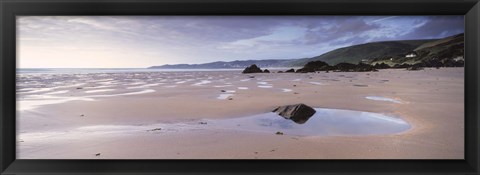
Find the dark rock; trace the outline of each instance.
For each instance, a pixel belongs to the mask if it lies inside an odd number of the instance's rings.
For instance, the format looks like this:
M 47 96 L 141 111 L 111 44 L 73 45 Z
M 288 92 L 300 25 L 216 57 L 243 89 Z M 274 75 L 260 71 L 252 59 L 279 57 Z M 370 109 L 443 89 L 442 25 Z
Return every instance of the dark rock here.
M 368 64 L 362 63 L 357 64 L 357 65 L 349 63 L 340 63 L 334 66 L 334 68 L 335 70 L 343 72 L 363 72 L 376 71 L 376 69 L 374 67 L 374 66 Z
M 227 92 L 225 90 L 221 90 L 221 92 Z
M 258 66 L 254 64 L 244 69 L 245 70 L 241 73 L 263 73 L 263 71 L 258 67 L 256 67 Z
M 276 73 L 285 73 L 283 71 L 279 71 Z
M 310 61 L 312 62 L 308 62 L 303 68 L 297 70 L 296 72 L 299 73 L 306 73 L 310 72 L 323 71 L 332 70 L 332 66 L 328 65 L 326 62 L 320 61 Z
M 413 66 L 407 68 L 408 71 L 414 71 L 423 70 L 423 67 L 421 67 L 417 65 L 413 65 Z
M 465 67 L 465 61 L 464 60 L 460 60 L 455 62 L 455 67 Z
M 80 87 L 77 87 L 78 88 L 75 88 L 79 90 L 84 88 Z
M 347 72 L 353 72 L 354 70 L 357 66 L 355 64 L 349 63 L 339 63 L 335 65 L 334 68 L 336 70 Z
M 376 69 L 386 69 L 391 68 L 388 64 L 382 63 L 379 64 L 380 63 L 375 64 L 373 67 Z
M 311 61 L 306 64 L 303 68 L 297 70 L 296 72 L 299 73 L 305 73 L 321 71 L 326 71 L 327 74 L 329 70 L 330 71 L 333 70 L 339 72 L 360 72 L 377 71 L 375 67 L 371 65 L 363 63 L 356 64 L 348 63 L 338 63 L 337 65 L 333 66 L 328 65 L 326 62 L 320 61 Z M 389 65 L 384 64 L 382 65 L 377 66 L 380 67 L 385 67 Z
M 464 62 L 465 61 L 461 60 L 456 61 L 452 59 L 447 59 L 449 60 L 445 60 L 443 63 L 443 66 L 446 67 L 464 67 Z
M 279 132 L 279 131 L 274 134 L 279 135 L 284 135 L 284 133 L 283 132 Z
M 434 61 L 436 62 L 432 64 L 427 61 L 422 61 L 422 62 L 411 65 L 408 67 L 406 68 L 413 67 L 441 67 L 442 65 L 442 63 L 440 62 Z
M 147 130 L 147 132 L 151 132 L 163 130 L 160 128 L 155 128 L 153 129 Z
M 412 65 L 405 63 L 403 64 L 396 64 L 392 67 L 395 68 L 407 68 L 412 66 Z
M 294 73 L 296 71 L 293 69 L 294 68 L 290 69 L 284 72 L 289 73 Z
M 312 108 L 304 104 L 296 104 L 294 105 L 287 105 L 278 107 L 272 111 L 276 113 L 286 119 L 290 119 L 296 123 L 301 124 L 305 123 L 308 119 L 316 113 L 316 111 Z
M 267 69 L 266 69 L 262 72 L 265 73 L 269 73 L 271 72 Z

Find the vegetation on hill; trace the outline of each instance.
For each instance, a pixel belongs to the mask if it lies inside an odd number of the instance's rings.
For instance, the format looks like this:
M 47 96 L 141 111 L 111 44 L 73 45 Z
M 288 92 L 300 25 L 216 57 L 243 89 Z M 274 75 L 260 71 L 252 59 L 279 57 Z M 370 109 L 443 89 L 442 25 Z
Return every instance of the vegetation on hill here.
M 414 57 L 406 57 L 407 52 L 402 55 L 390 57 L 380 57 L 370 61 L 370 64 L 383 63 L 388 64 L 392 66 L 399 64 L 418 64 L 424 67 L 440 67 L 444 65 L 450 67 L 455 66 L 459 66 L 463 65 L 464 61 L 464 33 L 460 34 L 433 41 L 425 43 L 414 49 L 410 53 L 417 55 Z
M 425 43 L 433 41 L 434 40 L 410 40 L 408 41 L 393 41 L 375 42 L 357 45 L 341 48 L 328 52 L 319 56 L 304 60 L 304 62 L 317 61 L 322 61 L 327 63 L 333 65 L 344 62 L 345 63 L 351 63 L 356 64 L 360 62 L 368 62 L 371 60 L 378 58 L 382 58 L 396 56 L 400 56 L 415 49 L 416 48 Z
M 464 65 L 464 33 L 440 39 L 416 40 L 392 41 L 373 42 L 336 49 L 321 55 L 312 58 L 290 59 L 254 60 L 240 60 L 228 62 L 221 61 L 202 64 L 183 64 L 155 66 L 149 68 L 170 69 L 187 69 L 244 68 L 249 66 L 255 64 L 261 67 L 304 67 L 299 72 L 307 72 L 323 70 L 343 70 L 372 71 L 372 68 L 377 69 L 388 68 L 392 67 L 397 68 L 406 68 L 414 65 L 418 67 L 458 67 Z M 356 67 L 351 69 L 341 68 L 344 67 Z M 371 67 L 365 65 L 370 65 Z

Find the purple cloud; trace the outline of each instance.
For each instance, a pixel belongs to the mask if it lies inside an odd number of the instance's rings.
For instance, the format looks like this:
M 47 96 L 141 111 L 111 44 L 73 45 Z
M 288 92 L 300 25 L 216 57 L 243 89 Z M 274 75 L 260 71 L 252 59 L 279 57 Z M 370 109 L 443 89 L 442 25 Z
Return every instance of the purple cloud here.
M 119 50 L 115 52 L 102 53 L 113 58 L 124 59 L 133 58 L 124 55 L 134 55 L 138 58 L 148 58 L 148 64 L 177 63 L 200 63 L 220 60 L 255 59 L 281 59 L 317 56 L 326 52 L 340 47 L 377 41 L 394 40 L 427 39 L 444 37 L 464 32 L 464 21 L 463 16 L 128 16 L 28 16 L 17 18 L 19 42 L 21 47 L 36 48 L 42 47 L 60 50 L 69 47 L 72 54 L 76 50 L 88 50 L 89 57 L 95 57 L 95 50 Z M 124 60 L 125 63 L 130 62 L 139 60 Z

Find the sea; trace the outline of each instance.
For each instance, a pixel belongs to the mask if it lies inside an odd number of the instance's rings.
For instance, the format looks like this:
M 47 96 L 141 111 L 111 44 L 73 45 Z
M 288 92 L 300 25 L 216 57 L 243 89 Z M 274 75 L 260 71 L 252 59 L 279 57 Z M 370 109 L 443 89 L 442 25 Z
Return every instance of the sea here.
M 126 73 L 147 72 L 181 72 L 204 71 L 241 71 L 244 69 L 158 69 L 138 68 L 17 68 L 16 71 L 17 74 L 78 74 L 101 73 Z

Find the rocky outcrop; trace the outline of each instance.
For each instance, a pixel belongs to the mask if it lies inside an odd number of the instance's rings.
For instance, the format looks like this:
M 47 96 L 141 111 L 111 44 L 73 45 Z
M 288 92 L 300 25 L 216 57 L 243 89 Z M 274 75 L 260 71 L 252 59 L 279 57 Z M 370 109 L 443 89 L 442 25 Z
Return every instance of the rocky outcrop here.
M 395 65 L 391 68 L 405 68 L 408 70 L 422 70 L 423 68 L 432 67 L 438 68 L 443 67 L 464 67 L 464 60 L 458 59 L 460 60 L 456 60 L 452 58 L 453 59 L 447 59 L 442 61 L 438 59 L 434 59 L 424 60 L 420 62 L 413 64 L 406 64 L 408 63 L 398 64 Z
M 305 123 L 309 118 L 313 116 L 316 112 L 313 108 L 304 104 L 295 104 L 293 105 L 287 105 L 278 107 L 272 111 L 276 113 L 286 119 L 290 119 L 296 123 L 301 124 Z
M 258 67 L 256 67 L 258 66 L 254 64 L 244 69 L 242 73 L 263 73 L 263 71 Z
M 361 63 L 357 64 L 347 63 L 340 63 L 333 66 L 328 65 L 326 62 L 320 61 L 311 61 L 313 62 L 309 62 L 302 68 L 297 70 L 296 72 L 299 73 L 305 73 L 321 71 L 328 71 L 332 70 L 342 72 L 360 72 L 377 71 L 374 66 L 367 64 Z
M 378 64 L 380 63 L 376 63 L 373 67 L 376 69 L 386 69 L 391 68 L 388 64 L 382 63 Z
M 395 68 L 407 68 L 411 66 L 410 64 L 404 63 L 402 64 L 396 64 L 392 67 Z
M 262 72 L 265 73 L 269 73 L 271 72 L 267 69 L 266 69 Z
M 413 66 L 407 68 L 407 70 L 412 71 L 424 70 L 422 69 L 424 68 L 417 65 L 413 65 Z
M 322 61 L 310 61 L 312 62 L 308 62 L 303 68 L 297 70 L 296 72 L 299 73 L 304 73 L 320 71 L 325 71 L 332 70 L 332 66 L 331 66 L 326 63 Z
M 345 63 L 340 63 L 334 66 L 334 68 L 335 70 L 343 72 L 362 72 L 377 71 L 374 67 L 374 66 L 367 64 L 361 63 L 357 64 Z
M 339 63 L 333 67 L 336 67 L 333 69 L 340 71 L 352 71 L 354 70 L 356 66 L 355 64 L 347 63 Z
M 293 69 L 294 68 L 290 69 L 284 72 L 289 73 L 294 73 L 296 71 Z

